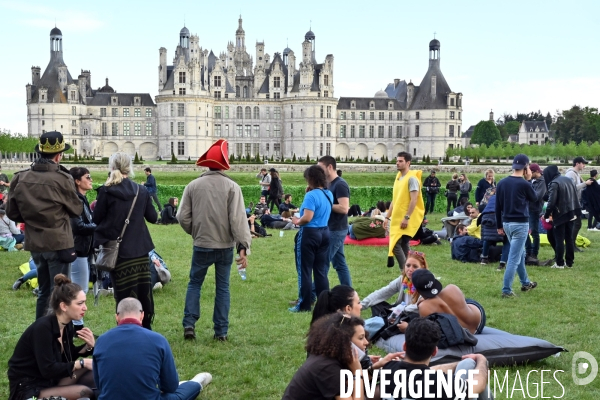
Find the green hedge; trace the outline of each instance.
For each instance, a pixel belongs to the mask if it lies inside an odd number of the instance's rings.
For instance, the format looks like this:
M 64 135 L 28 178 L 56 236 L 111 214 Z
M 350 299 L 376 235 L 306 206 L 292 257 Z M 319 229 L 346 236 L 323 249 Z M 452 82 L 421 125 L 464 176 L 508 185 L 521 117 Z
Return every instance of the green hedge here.
M 371 207 L 375 206 L 379 200 L 388 201 L 392 198 L 392 186 L 367 186 L 365 187 L 351 187 L 350 204 L 359 204 L 362 210 L 367 210 Z M 185 185 L 157 185 L 158 191 L 158 196 L 161 204 L 167 203 L 170 197 L 175 197 L 181 199 Z M 250 202 L 256 203 L 259 199 L 261 191 L 258 185 L 245 185 L 241 187 L 246 205 Z M 300 206 L 304 197 L 306 186 L 284 186 L 284 193 L 292 195 L 294 204 Z M 435 208 L 435 212 L 446 213 L 446 199 L 442 192 L 436 196 Z M 91 202 L 96 198 L 96 191 L 92 190 L 87 193 L 88 200 Z M 471 201 L 474 201 L 474 192 L 472 192 Z M 423 193 L 424 202 L 427 200 Z M 96 188 L 101 185 L 93 185 Z

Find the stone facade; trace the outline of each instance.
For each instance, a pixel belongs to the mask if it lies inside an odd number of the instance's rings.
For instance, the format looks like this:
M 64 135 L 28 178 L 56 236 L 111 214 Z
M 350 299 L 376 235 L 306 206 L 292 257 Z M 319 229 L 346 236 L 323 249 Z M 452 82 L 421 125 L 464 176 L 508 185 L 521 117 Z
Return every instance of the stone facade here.
M 541 145 L 545 144 L 546 140 L 549 139 L 549 134 L 546 122 L 544 121 L 523 121 L 520 125 L 518 135 L 518 143 L 520 144 Z
M 345 159 L 392 158 L 400 151 L 407 151 L 418 157 L 442 158 L 447 148 L 461 145 L 462 94 L 451 91 L 440 69 L 440 42 L 434 39 L 429 45 L 429 69 L 419 86 L 396 79 L 372 98 L 334 98 L 334 57 L 329 53 L 321 63 L 316 60 L 316 35 L 310 30 L 305 34 L 297 61 L 295 52 L 288 48 L 272 57 L 265 52 L 265 42 L 256 42 L 254 58 L 246 48 L 245 34 L 240 17 L 234 39 L 219 55 L 201 47 L 199 38 L 184 27 L 180 32 L 172 63 L 167 65 L 167 48 L 159 48 L 158 93 L 154 101 L 148 93 L 118 94 L 107 84 L 97 90 L 91 89 L 91 73 L 83 70 L 77 80 L 72 79 L 62 58 L 62 33 L 56 28 L 51 31 L 51 61 L 41 79 L 39 66 L 32 68 L 32 83 L 27 85 L 29 135 L 36 136 L 47 130 L 60 130 L 81 155 L 107 156 L 118 150 L 141 155 L 144 159 L 171 158 L 172 153 L 179 159 L 198 158 L 218 138 L 228 138 L 230 154 L 283 158 L 330 155 Z

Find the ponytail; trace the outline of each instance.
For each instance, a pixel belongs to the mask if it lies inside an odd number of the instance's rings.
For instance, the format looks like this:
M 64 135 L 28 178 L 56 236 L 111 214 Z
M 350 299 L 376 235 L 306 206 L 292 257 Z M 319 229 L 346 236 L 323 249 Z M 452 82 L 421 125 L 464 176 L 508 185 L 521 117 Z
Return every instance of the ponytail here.
M 313 317 L 312 315 L 311 325 L 320 318 L 325 315 L 334 313 L 339 310 L 343 310 L 346 306 L 352 306 L 354 297 L 355 291 L 352 287 L 345 285 L 336 285 L 333 289 L 326 291 L 322 291 L 319 295 L 313 311 Z

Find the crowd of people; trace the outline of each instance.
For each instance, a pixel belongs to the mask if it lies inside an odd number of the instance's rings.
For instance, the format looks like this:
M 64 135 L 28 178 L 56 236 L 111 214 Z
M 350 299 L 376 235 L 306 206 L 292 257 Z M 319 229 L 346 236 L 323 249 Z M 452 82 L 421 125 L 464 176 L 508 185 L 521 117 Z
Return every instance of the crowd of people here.
M 237 268 L 246 268 L 256 222 L 269 229 L 295 230 L 294 251 L 298 290 L 289 312 L 313 312 L 306 343 L 307 358 L 286 388 L 283 399 L 340 398 L 340 371 L 408 371 L 441 368 L 445 371 L 473 370 L 479 373 L 477 383 L 464 376 L 481 399 L 486 398 L 487 369 L 485 356 L 468 353 L 459 364 L 429 367 L 444 331 L 431 315 L 450 315 L 465 332 L 477 335 L 486 327 L 484 306 L 466 297 L 457 285 L 442 285 L 430 270 L 424 253 L 410 249 L 409 241 L 417 238 L 424 244 L 439 244 L 442 235 L 451 239 L 452 259 L 486 265 L 497 258 L 504 273 L 501 297 L 515 297 L 511 283 L 518 274 L 523 293 L 538 287 L 529 279 L 525 264 L 538 264 L 540 221 L 546 222 L 548 238 L 555 252 L 553 268 L 572 267 L 584 201 L 591 219 L 600 216 L 600 208 L 594 195 L 600 192 L 595 176 L 585 181 L 579 176 L 587 161 L 579 156 L 564 177 L 554 165 L 543 170 L 522 154 L 514 157 L 511 176 L 496 182 L 490 169 L 476 186 L 474 205 L 468 201 L 473 187 L 465 174 L 456 174 L 446 185 L 447 215 L 440 235 L 427 229 L 425 215 L 432 212 L 442 184 L 432 171 L 421 186 L 421 171 L 411 169 L 411 153 L 399 152 L 396 159 L 397 173 L 390 202 L 382 202 L 350 223 L 347 217 L 358 211 L 350 202 L 350 189 L 331 156 L 324 156 L 305 170 L 306 193 L 300 207 L 293 204 L 291 194 L 285 194 L 278 171 L 263 169 L 257 176 L 262 194 L 257 204 L 246 208 L 240 187 L 223 172 L 229 169 L 227 142 L 221 138 L 196 163 L 209 169 L 185 187 L 180 203 L 173 197 L 162 208 L 156 197 L 156 181 L 148 167 L 144 184 L 135 183 L 130 155 L 117 152 L 109 158 L 110 177 L 97 190 L 97 201 L 90 205 L 85 194 L 93 188 L 89 170 L 77 166 L 68 171 L 59 163 L 69 146 L 59 132 L 46 132 L 39 138 L 38 158 L 28 170 L 17 172 L 10 183 L 5 212 L 0 207 L 0 231 L 30 252 L 39 283 L 35 322 L 23 333 L 8 364 L 11 400 L 58 396 L 76 400 L 82 397 L 104 399 L 121 398 L 194 399 L 212 379 L 210 373 L 199 373 L 189 381 L 180 382 L 168 341 L 152 329 L 154 310 L 153 288 L 160 281 L 157 272 L 166 266 L 156 251 L 146 223 L 158 223 L 157 203 L 163 224 L 176 223 L 194 240 L 182 321 L 183 336 L 187 341 L 196 339 L 195 325 L 200 318 L 200 295 L 209 267 L 214 265 L 216 286 L 213 315 L 214 340 L 228 341 L 230 301 L 229 280 L 235 253 Z M 389 237 L 388 268 L 398 264 L 399 277 L 361 300 L 354 287 L 343 244 L 347 236 L 360 240 L 367 237 Z M 84 325 L 87 291 L 95 250 L 113 239 L 120 243 L 116 265 L 109 275 L 115 301 L 117 327 L 97 337 Z M 381 357 L 367 354 L 372 332 L 366 329 L 360 311 L 370 307 L 373 317 L 385 317 L 387 334 L 405 334 L 404 351 Z M 366 396 L 364 385 L 352 385 L 350 399 Z M 332 265 L 340 283 L 331 289 L 328 275 Z M 401 306 L 402 319 L 388 319 Z M 72 338 L 80 338 L 85 344 L 75 347 Z M 26 224 L 22 234 L 14 222 Z M 0 189 L 9 180 L 0 175 Z M 429 385 L 434 383 L 419 380 L 413 385 Z

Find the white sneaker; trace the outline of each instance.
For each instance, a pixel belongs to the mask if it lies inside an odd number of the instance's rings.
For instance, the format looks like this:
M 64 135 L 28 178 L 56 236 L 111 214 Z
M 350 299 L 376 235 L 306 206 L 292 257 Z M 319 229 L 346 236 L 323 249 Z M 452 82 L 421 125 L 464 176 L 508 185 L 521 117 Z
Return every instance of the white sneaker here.
M 200 373 L 193 377 L 190 381 L 193 381 L 199 383 L 202 387 L 203 390 L 207 385 L 211 383 L 212 379 L 212 375 L 211 374 L 207 372 L 202 372 L 204 373 Z
M 157 290 L 162 289 L 163 286 L 161 282 L 158 282 L 154 285 L 153 290 Z
M 107 289 L 99 289 L 98 294 L 104 296 L 108 296 L 113 294 L 113 288 L 109 288 Z
M 561 266 L 556 263 L 553 263 L 555 264 L 551 266 L 551 268 L 558 269 L 563 269 L 566 267 L 562 266 Z
M 586 230 L 591 231 L 596 231 L 596 232 L 600 230 L 596 228 L 589 228 Z

